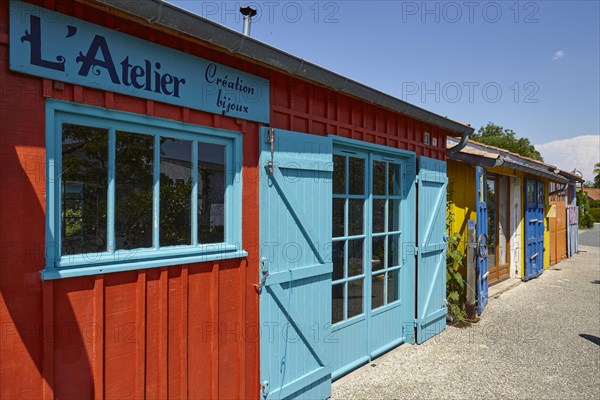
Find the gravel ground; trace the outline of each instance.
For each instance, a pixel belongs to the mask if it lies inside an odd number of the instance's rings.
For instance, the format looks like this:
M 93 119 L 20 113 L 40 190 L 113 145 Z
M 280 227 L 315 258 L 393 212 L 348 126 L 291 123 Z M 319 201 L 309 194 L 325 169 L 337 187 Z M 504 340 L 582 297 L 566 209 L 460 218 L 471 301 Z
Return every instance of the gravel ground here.
M 335 382 L 333 386 L 332 399 L 524 399 L 587 399 L 600 398 L 600 247 L 581 247 L 579 254 L 556 265 L 534 280 L 516 286 L 490 300 L 480 322 L 465 328 L 449 327 L 441 334 L 420 346 L 405 344 Z

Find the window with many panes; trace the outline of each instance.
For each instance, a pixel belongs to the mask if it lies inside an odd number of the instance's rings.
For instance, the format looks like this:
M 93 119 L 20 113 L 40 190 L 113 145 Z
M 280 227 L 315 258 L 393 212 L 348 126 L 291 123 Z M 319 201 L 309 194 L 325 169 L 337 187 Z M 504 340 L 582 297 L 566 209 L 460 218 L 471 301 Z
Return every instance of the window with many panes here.
M 193 261 L 194 257 L 211 255 L 238 256 L 241 231 L 239 203 L 240 190 L 239 175 L 240 161 L 239 134 L 164 120 L 58 102 L 50 102 L 49 110 L 54 120 L 48 127 L 47 137 L 50 144 L 48 158 L 50 174 L 48 204 L 48 221 L 47 270 L 75 269 L 108 264 L 129 269 L 146 267 L 145 261 L 163 259 L 163 265 L 175 263 L 173 258 L 183 257 L 185 262 Z
M 392 162 L 381 159 L 372 162 L 372 222 L 372 240 L 371 273 L 372 309 L 391 303 L 399 299 L 399 275 L 400 263 L 399 259 L 400 247 L 400 203 L 401 199 L 400 186 L 400 165 Z
M 341 150 L 334 153 L 332 229 L 332 261 L 333 265 L 332 286 L 332 322 L 337 323 L 365 313 L 365 307 L 375 309 L 400 300 L 400 260 L 401 240 L 400 215 L 402 194 L 400 180 L 402 167 L 398 161 L 373 154 L 352 152 L 346 152 Z

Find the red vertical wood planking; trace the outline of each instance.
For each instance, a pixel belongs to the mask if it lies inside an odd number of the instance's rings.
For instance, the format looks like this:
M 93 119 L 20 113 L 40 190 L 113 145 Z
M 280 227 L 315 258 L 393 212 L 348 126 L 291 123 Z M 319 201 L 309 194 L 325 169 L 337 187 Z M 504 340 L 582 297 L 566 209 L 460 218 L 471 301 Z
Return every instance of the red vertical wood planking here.
M 188 333 L 189 337 L 188 348 L 187 374 L 188 398 L 216 398 L 213 382 L 215 375 L 217 358 L 213 341 L 216 336 L 215 329 L 215 317 L 214 308 L 216 304 L 216 275 L 211 264 L 194 264 L 189 266 L 188 275 Z
M 137 303 L 137 290 L 138 280 L 136 271 L 104 275 L 104 300 L 105 307 L 104 311 L 105 325 L 105 358 L 104 365 L 105 383 L 104 394 L 105 398 L 134 398 L 136 393 L 135 385 L 137 372 L 136 355 L 137 351 L 136 334 L 137 327 L 136 325 L 138 308 Z M 152 299 L 151 295 L 146 298 Z
M 212 266 L 211 276 L 212 296 L 210 325 L 212 334 L 210 338 L 211 347 L 210 352 L 212 355 L 211 362 L 212 378 L 210 382 L 211 388 L 211 393 L 214 398 L 219 398 L 220 394 L 219 389 L 219 358 L 220 354 L 219 341 L 219 332 L 221 321 L 219 311 L 220 289 L 220 277 L 219 264 L 215 262 Z
M 48 327 L 54 327 L 54 301 L 53 286 L 54 282 L 50 281 L 51 282 L 44 282 L 43 289 L 43 323 L 42 336 L 44 344 L 43 357 L 44 362 L 43 369 L 43 391 L 44 399 L 54 399 L 54 340 L 53 329 L 48 333 Z
M 145 349 L 146 357 L 145 369 L 146 373 L 146 378 L 145 397 L 149 399 L 156 399 L 160 398 L 161 375 L 160 373 L 161 351 L 161 327 L 162 307 L 161 303 L 162 299 L 161 290 L 161 269 L 147 270 L 146 311 L 146 345 Z
M 145 271 L 141 271 L 137 274 L 136 295 L 136 329 L 135 333 L 136 353 L 135 390 L 135 397 L 139 399 L 144 398 L 146 381 L 145 370 L 146 354 L 145 350 L 146 338 L 146 286 L 147 284 Z
M 239 268 L 240 273 L 239 286 L 236 291 L 239 295 L 240 301 L 240 306 L 238 312 L 238 319 L 240 322 L 240 326 L 238 336 L 238 361 L 240 377 L 240 383 L 246 375 L 246 367 L 245 360 L 246 356 L 245 349 L 245 332 L 246 326 L 244 322 L 244 318 L 246 309 L 246 301 L 244 288 L 246 284 L 246 274 L 247 266 L 245 261 L 242 262 Z M 238 398 L 243 399 L 247 398 L 245 391 L 245 384 L 239 384 L 238 391 Z
M 188 311 L 189 275 L 188 276 L 189 270 L 187 266 L 183 266 L 181 270 L 181 310 L 182 315 L 181 320 L 181 358 L 180 365 L 181 383 L 180 381 L 181 389 L 181 398 L 188 398 L 188 337 L 189 339 L 188 322 L 189 315 Z M 172 329 L 176 329 L 176 327 L 172 327 Z
M 169 338 L 168 319 L 169 291 L 168 268 L 160 268 L 159 291 L 160 299 L 158 305 L 160 310 L 159 313 L 159 333 L 158 362 L 158 375 L 159 379 L 158 392 L 158 398 L 163 399 L 167 398 L 168 364 L 168 344 Z
M 102 301 L 102 296 L 96 300 L 93 279 L 86 277 L 55 282 L 53 286 L 54 298 L 53 302 L 54 306 L 54 397 L 59 398 L 71 398 L 92 397 L 94 392 L 94 373 L 93 369 L 94 351 L 94 339 L 96 328 L 94 317 L 94 307 L 97 300 Z M 92 292 L 95 296 L 89 296 Z
M 240 324 L 238 320 L 241 296 L 238 290 L 239 280 L 239 267 L 233 268 L 231 262 L 224 260 L 219 265 L 219 295 L 218 308 L 219 322 L 218 326 L 219 330 L 218 384 L 220 397 L 230 399 L 237 398 L 238 394 L 238 390 L 236 386 L 230 384 L 231 381 L 239 382 L 240 378 L 240 372 L 238 348 L 237 342 L 240 340 Z
M 104 365 L 105 333 L 104 319 L 105 311 L 104 307 L 105 303 L 104 296 L 104 280 L 103 276 L 98 276 L 94 281 L 93 295 L 94 299 L 93 321 L 94 325 L 93 352 L 94 387 L 94 399 L 104 399 L 104 385 L 105 381 L 104 376 Z

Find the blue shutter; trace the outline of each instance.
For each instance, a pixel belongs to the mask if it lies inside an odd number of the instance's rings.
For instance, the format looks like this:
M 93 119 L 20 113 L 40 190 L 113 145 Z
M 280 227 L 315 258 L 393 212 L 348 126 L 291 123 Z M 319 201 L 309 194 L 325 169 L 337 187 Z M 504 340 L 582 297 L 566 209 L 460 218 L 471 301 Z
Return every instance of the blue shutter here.
M 537 220 L 536 232 L 537 250 L 538 254 L 536 266 L 537 266 L 537 275 L 543 274 L 544 270 L 544 253 L 545 251 L 544 246 L 545 224 L 544 226 L 545 216 L 545 211 L 544 213 L 546 199 L 545 194 L 545 183 L 539 180 L 537 183 L 537 212 L 536 210 Z
M 260 372 L 262 399 L 312 399 L 329 397 L 331 389 L 331 369 L 327 360 L 326 343 L 331 340 L 331 255 L 332 142 L 331 138 L 267 128 L 261 129 L 260 185 L 260 216 L 261 270 L 258 277 L 262 284 L 260 288 L 260 318 L 262 334 L 260 340 Z M 270 143 L 271 132 L 274 142 Z
M 446 162 L 425 157 L 419 157 L 418 199 L 418 246 L 417 285 L 417 308 L 416 329 L 417 343 L 422 343 L 445 329 L 447 309 L 446 300 L 446 244 L 445 240 L 446 230 L 446 196 L 447 180 Z
M 524 280 L 529 280 L 538 276 L 543 272 L 544 250 L 544 183 L 529 179 L 525 180 L 525 235 L 526 244 L 525 253 L 525 271 Z
M 477 246 L 476 250 L 477 256 L 477 306 L 478 314 L 481 315 L 488 301 L 488 221 L 487 198 L 487 185 L 484 167 L 476 166 L 476 203 L 477 219 L 476 226 Z

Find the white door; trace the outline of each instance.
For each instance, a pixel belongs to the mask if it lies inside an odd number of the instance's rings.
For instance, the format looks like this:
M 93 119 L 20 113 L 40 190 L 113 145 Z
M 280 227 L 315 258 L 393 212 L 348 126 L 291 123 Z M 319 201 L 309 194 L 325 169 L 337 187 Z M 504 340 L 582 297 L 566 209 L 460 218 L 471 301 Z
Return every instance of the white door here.
M 510 214 L 510 278 L 521 278 L 521 272 L 522 268 L 521 259 L 522 255 L 521 232 L 522 228 L 521 223 L 522 208 L 521 210 L 521 178 L 512 176 L 510 179 L 510 203 L 511 207 Z

